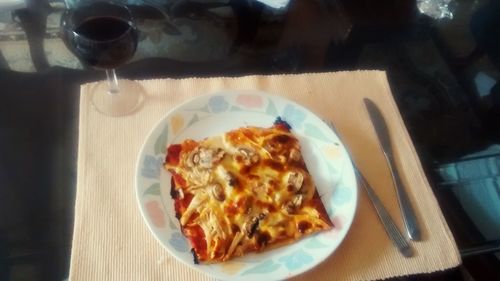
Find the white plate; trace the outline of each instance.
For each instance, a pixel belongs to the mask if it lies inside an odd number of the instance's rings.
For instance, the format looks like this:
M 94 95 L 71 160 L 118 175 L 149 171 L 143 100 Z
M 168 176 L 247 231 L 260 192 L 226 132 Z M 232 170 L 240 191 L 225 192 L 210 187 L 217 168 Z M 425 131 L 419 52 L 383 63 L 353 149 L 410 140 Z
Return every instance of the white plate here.
M 349 156 L 336 135 L 322 120 L 305 108 L 287 99 L 259 92 L 226 91 L 210 95 L 201 96 L 184 103 L 170 111 L 154 128 L 146 139 L 138 158 L 136 173 L 136 189 L 139 206 L 148 227 L 160 243 L 177 259 L 192 267 L 218 279 L 245 280 L 278 280 L 292 277 L 310 269 L 324 260 L 334 252 L 346 235 L 354 218 L 357 202 L 357 187 L 354 172 Z M 287 246 L 257 254 L 252 254 L 223 263 L 208 265 L 195 265 L 187 241 L 181 233 L 178 221 L 175 217 L 173 202 L 170 196 L 170 175 L 161 167 L 165 157 L 165 149 L 167 145 L 180 142 L 187 138 L 198 140 L 244 126 L 251 125 L 263 127 L 270 127 L 278 116 L 288 122 L 299 139 L 306 164 L 316 184 L 320 195 L 328 213 L 335 226 L 332 230 L 319 233 Z

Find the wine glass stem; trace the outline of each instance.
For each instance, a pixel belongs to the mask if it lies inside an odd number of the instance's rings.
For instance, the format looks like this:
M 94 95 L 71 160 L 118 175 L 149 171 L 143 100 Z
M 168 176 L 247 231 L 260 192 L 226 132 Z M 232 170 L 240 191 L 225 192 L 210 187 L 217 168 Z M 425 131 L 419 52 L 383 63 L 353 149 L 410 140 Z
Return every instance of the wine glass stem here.
M 119 87 L 117 78 L 116 74 L 115 69 L 106 69 L 107 81 L 108 81 L 109 89 L 109 93 L 112 94 L 118 94 L 119 92 Z

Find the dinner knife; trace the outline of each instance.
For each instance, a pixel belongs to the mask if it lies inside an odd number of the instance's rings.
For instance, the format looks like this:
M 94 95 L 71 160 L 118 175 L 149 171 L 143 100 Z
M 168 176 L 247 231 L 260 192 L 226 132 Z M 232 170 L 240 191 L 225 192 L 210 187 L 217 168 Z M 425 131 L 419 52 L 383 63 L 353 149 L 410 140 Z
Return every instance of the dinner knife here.
M 361 186 L 363 186 L 368 195 L 369 198 L 387 234 L 390 239 L 400 252 L 403 256 L 408 258 L 413 256 L 413 250 L 412 248 L 398 228 L 390 215 L 375 192 L 365 178 L 353 160 L 354 159 L 351 152 L 342 139 L 339 133 L 334 126 L 333 122 L 329 121 L 328 123 L 331 129 L 333 130 L 344 145 L 346 150 L 350 157 L 354 168 L 355 174 Z
M 371 100 L 367 98 L 364 98 L 364 102 L 368 112 L 379 141 L 380 146 L 386 159 L 392 178 L 393 183 L 395 187 L 399 205 L 402 215 L 405 227 L 409 238 L 416 241 L 421 239 L 421 234 L 415 214 L 415 213 L 410 202 L 404 186 L 398 172 L 394 156 L 388 127 L 382 114 L 376 104 Z

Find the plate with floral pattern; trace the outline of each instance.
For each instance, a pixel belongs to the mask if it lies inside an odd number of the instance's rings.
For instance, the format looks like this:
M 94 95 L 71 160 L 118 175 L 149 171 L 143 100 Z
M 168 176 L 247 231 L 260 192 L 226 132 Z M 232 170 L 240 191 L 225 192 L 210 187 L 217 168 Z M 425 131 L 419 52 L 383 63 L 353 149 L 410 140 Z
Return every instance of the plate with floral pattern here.
M 358 190 L 352 163 L 343 145 L 333 131 L 316 115 L 304 107 L 294 102 L 278 96 L 256 91 L 225 91 L 194 98 L 174 108 L 160 120 L 147 137 L 138 157 L 136 171 L 136 192 L 139 208 L 147 225 L 152 233 L 171 255 L 187 265 L 218 279 L 227 280 L 280 280 L 292 277 L 309 270 L 326 259 L 335 251 L 346 236 L 353 220 L 356 211 Z M 162 168 L 166 147 L 171 144 L 181 142 L 187 138 L 198 140 L 244 126 L 270 127 L 278 116 L 290 124 L 301 145 L 303 157 L 315 183 L 324 205 L 334 225 L 333 229 L 312 235 L 286 246 L 258 253 L 254 253 L 222 263 L 206 265 L 193 264 L 193 258 L 188 242 L 181 233 L 179 223 L 175 216 L 174 205 L 170 195 L 170 174 Z

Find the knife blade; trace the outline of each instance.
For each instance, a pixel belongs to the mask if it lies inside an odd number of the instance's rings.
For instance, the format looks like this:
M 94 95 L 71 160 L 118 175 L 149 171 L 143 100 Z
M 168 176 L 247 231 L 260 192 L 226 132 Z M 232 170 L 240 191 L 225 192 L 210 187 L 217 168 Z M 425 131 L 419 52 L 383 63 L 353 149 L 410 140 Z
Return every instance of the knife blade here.
M 379 144 L 386 160 L 392 177 L 393 184 L 395 188 L 405 227 L 409 238 L 416 241 L 421 239 L 421 234 L 415 214 L 402 181 L 398 172 L 395 160 L 391 142 L 389 130 L 386 122 L 382 114 L 376 104 L 371 100 L 367 98 L 364 98 L 364 102 L 370 117 L 370 119 L 374 128 L 379 141 Z

